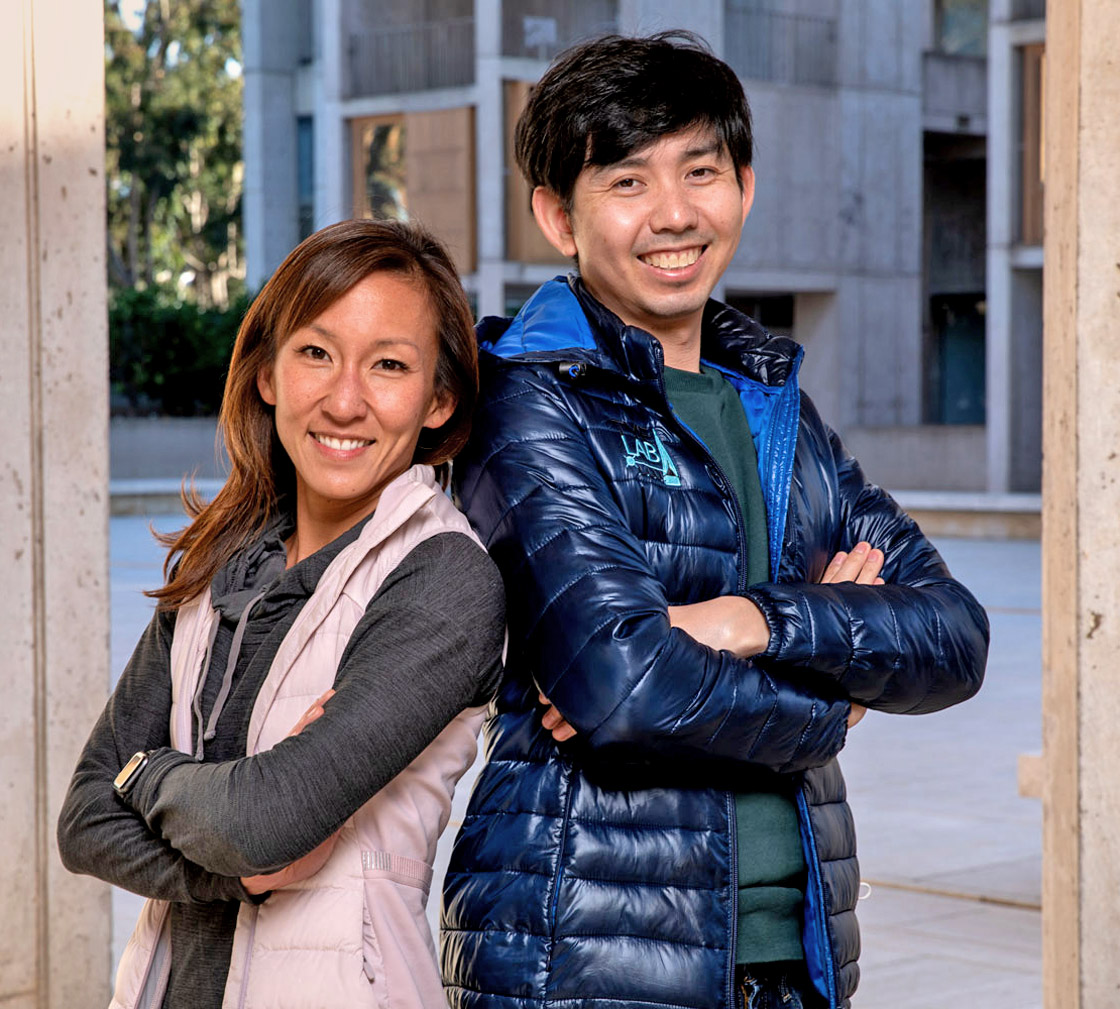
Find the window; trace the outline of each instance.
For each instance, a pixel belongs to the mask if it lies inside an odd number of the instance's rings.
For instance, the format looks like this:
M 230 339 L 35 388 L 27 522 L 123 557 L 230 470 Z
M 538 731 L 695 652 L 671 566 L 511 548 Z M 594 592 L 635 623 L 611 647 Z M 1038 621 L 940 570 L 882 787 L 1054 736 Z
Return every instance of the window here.
M 473 273 L 476 261 L 474 131 L 473 108 L 463 107 L 428 112 L 357 118 L 350 121 L 352 170 L 352 212 L 354 216 L 417 221 L 432 230 L 447 246 L 460 273 Z
M 932 330 L 932 355 L 929 422 L 942 424 L 985 424 L 986 351 L 985 346 L 985 303 L 983 293 L 935 295 L 930 298 L 930 318 Z
M 728 293 L 726 300 L 727 304 L 752 318 L 772 334 L 780 336 L 792 336 L 794 324 L 794 298 L 792 294 L 768 295 L 734 294 Z
M 299 237 L 301 241 L 314 231 L 314 130 L 312 117 L 308 116 L 297 117 L 297 181 L 299 226 Z
M 1019 239 L 1025 245 L 1041 245 L 1043 240 L 1043 188 L 1045 169 L 1044 157 L 1045 123 L 1043 115 L 1042 97 L 1045 80 L 1045 52 L 1042 43 L 1023 46 L 1020 52 L 1021 104 L 1020 201 L 1021 205 Z
M 935 48 L 940 52 L 951 55 L 972 56 L 985 56 L 987 52 L 988 0 L 935 0 Z

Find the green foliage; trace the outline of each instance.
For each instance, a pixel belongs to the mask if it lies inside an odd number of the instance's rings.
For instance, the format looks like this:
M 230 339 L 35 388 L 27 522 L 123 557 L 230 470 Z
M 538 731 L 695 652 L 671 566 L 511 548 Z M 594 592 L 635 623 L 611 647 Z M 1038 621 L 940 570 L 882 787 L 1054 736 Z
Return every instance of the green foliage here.
M 225 310 L 207 309 L 177 299 L 174 292 L 165 288 L 151 287 L 143 289 L 120 289 L 111 294 L 109 310 L 110 350 L 110 382 L 115 411 L 134 413 L 155 413 L 177 416 L 217 414 L 220 405 L 225 376 L 237 329 L 249 303 L 243 294 Z
M 225 307 L 243 288 L 240 211 L 243 171 L 241 151 L 242 120 L 240 62 L 241 50 L 238 0 L 147 0 L 139 27 L 125 21 L 119 0 L 105 0 L 109 283 L 114 290 L 168 284 L 180 290 L 184 298 L 204 307 Z

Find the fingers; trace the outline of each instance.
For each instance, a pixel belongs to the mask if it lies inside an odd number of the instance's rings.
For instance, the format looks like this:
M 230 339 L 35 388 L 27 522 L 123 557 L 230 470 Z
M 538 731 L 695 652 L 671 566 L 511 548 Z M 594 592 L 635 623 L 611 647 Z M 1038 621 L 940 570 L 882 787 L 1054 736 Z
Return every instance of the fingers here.
M 867 711 L 866 707 L 855 702 L 851 702 L 851 710 L 847 720 L 847 725 L 849 729 L 855 725 L 863 718 Z
M 548 705 L 548 709 L 542 717 L 542 724 L 545 729 L 550 731 L 556 741 L 562 742 L 575 736 L 577 732 L 563 717 L 559 711 L 541 691 L 538 698 L 542 705 Z
M 324 705 L 336 693 L 332 688 L 322 694 L 300 718 L 287 735 L 292 736 L 297 735 L 311 723 L 321 717 L 324 712 Z
M 841 551 L 833 557 L 821 578 L 821 584 L 827 584 L 845 582 L 870 585 L 880 585 L 885 583 L 879 576 L 885 562 L 885 556 L 882 551 L 874 548 L 866 541 L 861 541 L 855 545 L 850 553 Z

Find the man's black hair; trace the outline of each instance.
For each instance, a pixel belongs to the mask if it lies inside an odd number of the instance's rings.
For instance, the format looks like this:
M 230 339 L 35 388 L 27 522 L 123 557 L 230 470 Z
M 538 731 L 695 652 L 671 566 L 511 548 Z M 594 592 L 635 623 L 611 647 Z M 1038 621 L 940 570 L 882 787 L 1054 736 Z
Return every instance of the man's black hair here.
M 694 127 L 711 128 L 729 154 L 737 172 L 752 163 L 753 147 L 749 106 L 735 71 L 713 54 L 700 37 L 678 29 L 644 37 L 603 36 L 573 46 L 558 56 L 534 89 L 515 130 L 516 161 L 532 187 L 542 186 L 553 191 L 569 211 L 577 176 L 585 166 L 608 166 L 672 133 Z

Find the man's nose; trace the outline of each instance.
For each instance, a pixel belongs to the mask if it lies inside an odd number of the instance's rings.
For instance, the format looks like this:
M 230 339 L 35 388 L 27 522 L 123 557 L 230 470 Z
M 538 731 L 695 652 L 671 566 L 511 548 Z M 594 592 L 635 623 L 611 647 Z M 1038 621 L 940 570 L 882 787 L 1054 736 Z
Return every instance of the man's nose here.
M 698 223 L 698 214 L 689 189 L 681 184 L 671 184 L 660 188 L 650 222 L 651 229 L 656 232 L 683 232 L 696 227 Z

